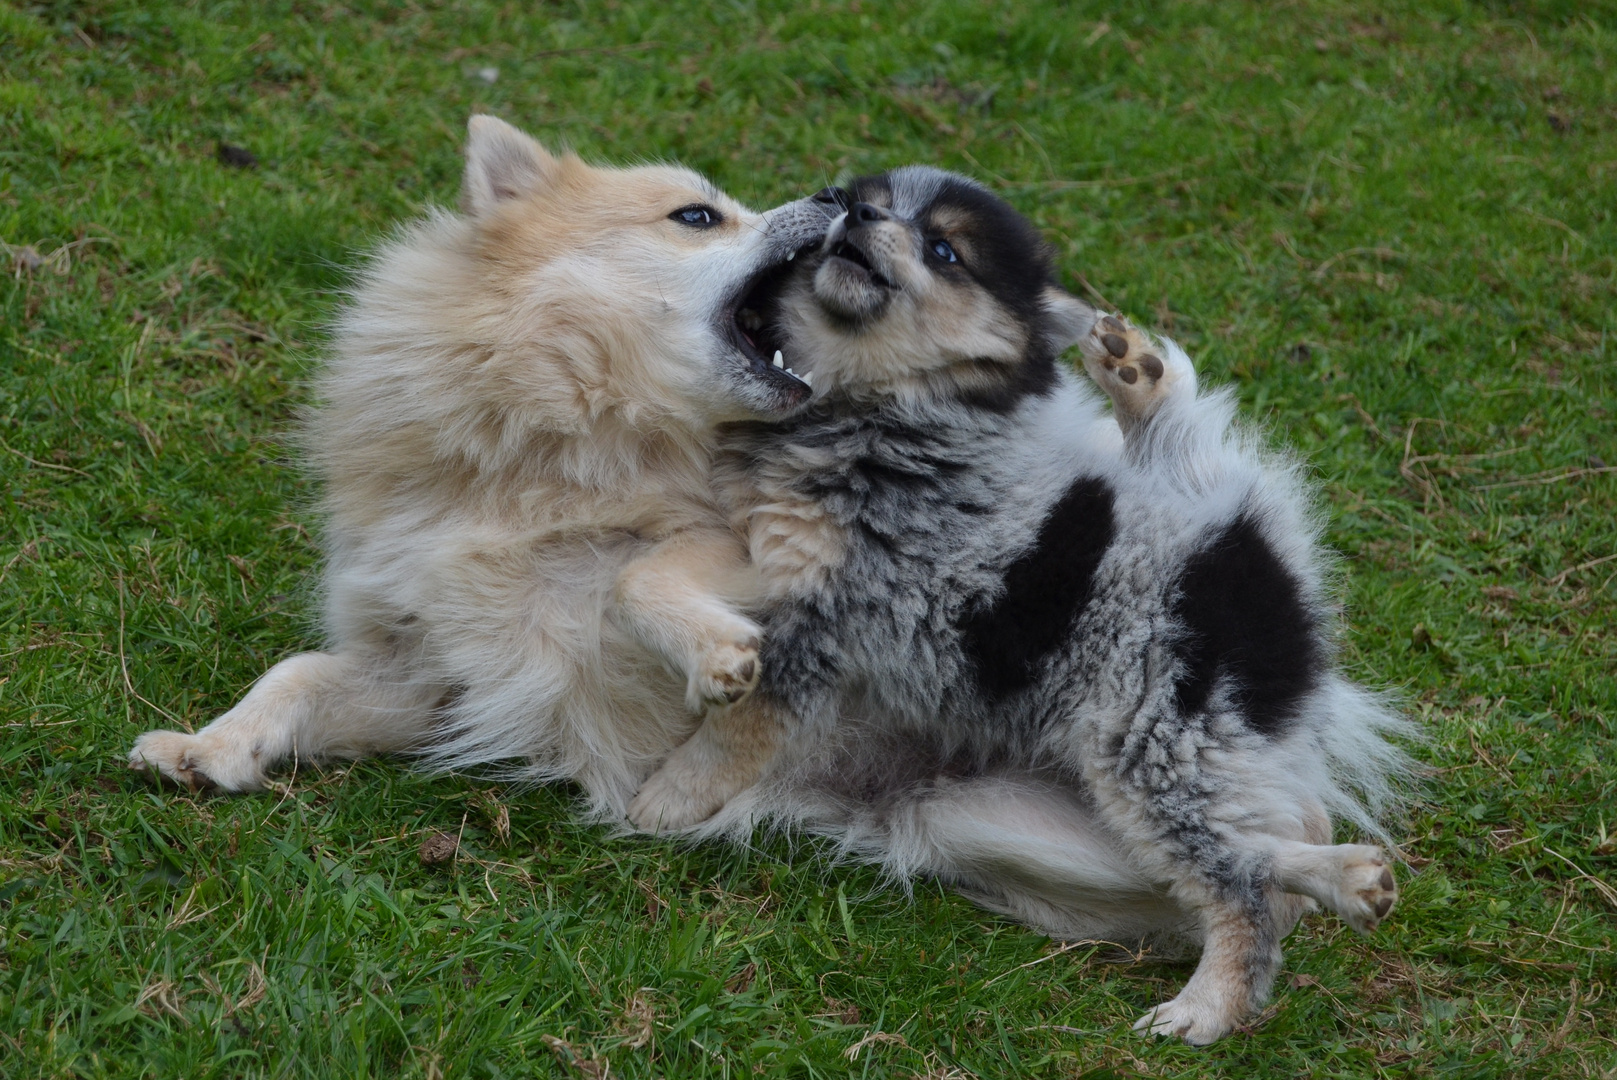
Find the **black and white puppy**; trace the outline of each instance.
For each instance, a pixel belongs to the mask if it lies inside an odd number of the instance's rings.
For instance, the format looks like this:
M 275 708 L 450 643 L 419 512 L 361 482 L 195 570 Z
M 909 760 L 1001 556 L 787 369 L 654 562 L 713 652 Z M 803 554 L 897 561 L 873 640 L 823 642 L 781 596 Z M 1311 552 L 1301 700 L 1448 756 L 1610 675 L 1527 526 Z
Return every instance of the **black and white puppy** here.
M 1045 243 L 1013 209 L 970 180 L 928 168 L 905 168 L 823 193 L 845 206 L 818 252 L 803 257 L 768 312 L 768 335 L 814 383 L 814 405 L 787 423 L 738 428 L 720 467 L 721 486 L 764 582 L 762 680 L 754 699 L 731 710 L 729 742 L 687 743 L 643 789 L 631 812 L 641 825 L 686 827 L 713 810 L 711 793 L 738 790 L 733 751 L 774 763 L 702 828 L 734 833 L 767 816 L 838 837 L 847 851 L 878 860 L 897 876 L 938 875 L 983 904 L 1066 938 L 1199 942 L 1202 960 L 1180 994 L 1142 1016 L 1136 1028 L 1207 1043 L 1226 1033 L 1265 1002 L 1281 959 L 1279 942 L 1315 900 L 1367 933 L 1389 913 L 1397 890 L 1380 848 L 1330 842 L 1336 820 L 1375 833 L 1405 762 L 1388 739 L 1403 723 L 1333 666 L 1334 615 L 1309 492 L 1296 467 L 1235 427 L 1230 393 L 1201 394 L 1185 353 L 1079 301 L 1057 288 Z M 1114 412 L 1057 357 L 1075 342 Z

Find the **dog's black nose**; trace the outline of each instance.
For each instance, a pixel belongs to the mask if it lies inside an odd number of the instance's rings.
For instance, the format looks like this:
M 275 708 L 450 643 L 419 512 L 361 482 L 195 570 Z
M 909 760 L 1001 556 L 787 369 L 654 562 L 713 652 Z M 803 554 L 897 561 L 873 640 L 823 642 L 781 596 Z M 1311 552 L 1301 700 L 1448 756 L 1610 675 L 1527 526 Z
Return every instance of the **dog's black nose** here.
M 889 211 L 865 202 L 856 202 L 848 210 L 848 214 L 851 221 L 856 224 L 872 223 L 890 219 L 892 215 Z
M 812 196 L 813 200 L 823 204 L 845 206 L 850 202 L 851 196 L 845 189 L 835 186 L 827 186 Z

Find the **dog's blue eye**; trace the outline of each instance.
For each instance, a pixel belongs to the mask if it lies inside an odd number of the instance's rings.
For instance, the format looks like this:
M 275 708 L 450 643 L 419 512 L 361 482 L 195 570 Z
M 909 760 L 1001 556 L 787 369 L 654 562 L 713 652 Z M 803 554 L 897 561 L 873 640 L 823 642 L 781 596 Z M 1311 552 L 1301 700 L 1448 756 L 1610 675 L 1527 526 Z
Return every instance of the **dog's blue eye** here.
M 940 259 L 949 263 L 954 263 L 959 261 L 954 249 L 947 241 L 939 239 L 931 242 L 931 252 Z
M 669 215 L 670 219 L 696 228 L 708 228 L 718 225 L 722 220 L 722 216 L 713 208 L 703 205 L 692 205 L 675 211 Z

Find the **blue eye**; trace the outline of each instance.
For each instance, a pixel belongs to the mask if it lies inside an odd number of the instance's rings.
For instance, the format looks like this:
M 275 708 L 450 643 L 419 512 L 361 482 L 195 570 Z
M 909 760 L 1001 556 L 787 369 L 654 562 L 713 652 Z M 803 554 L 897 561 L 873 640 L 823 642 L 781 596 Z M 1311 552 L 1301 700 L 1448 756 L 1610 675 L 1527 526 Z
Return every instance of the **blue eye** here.
M 959 261 L 955 251 L 947 241 L 939 239 L 931 242 L 930 248 L 932 254 L 943 261 L 950 263 L 955 263 Z
M 669 215 L 670 219 L 695 228 L 710 228 L 720 223 L 723 219 L 719 212 L 710 207 L 702 205 L 692 205 L 675 211 Z

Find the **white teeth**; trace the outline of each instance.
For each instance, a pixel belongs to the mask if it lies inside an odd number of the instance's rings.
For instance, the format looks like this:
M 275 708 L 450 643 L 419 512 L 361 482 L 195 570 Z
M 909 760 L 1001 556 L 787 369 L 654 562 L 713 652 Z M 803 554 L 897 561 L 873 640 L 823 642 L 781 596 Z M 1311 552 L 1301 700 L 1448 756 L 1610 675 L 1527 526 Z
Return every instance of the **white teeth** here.
M 773 362 L 773 366 L 777 368 L 784 368 L 782 351 L 777 350 L 774 355 Z
M 795 259 L 795 251 L 793 251 L 788 253 L 787 257 L 787 261 L 789 262 Z
M 812 385 L 812 372 L 806 372 L 796 376 L 806 385 Z

